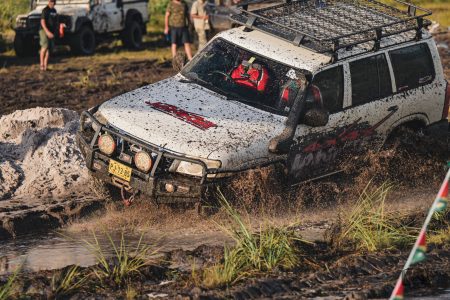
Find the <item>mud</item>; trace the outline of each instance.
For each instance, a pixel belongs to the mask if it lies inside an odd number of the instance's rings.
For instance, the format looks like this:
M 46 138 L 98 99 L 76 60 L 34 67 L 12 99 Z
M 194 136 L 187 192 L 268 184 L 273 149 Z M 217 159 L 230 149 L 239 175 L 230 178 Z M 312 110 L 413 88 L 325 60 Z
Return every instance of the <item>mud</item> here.
M 75 142 L 75 133 L 78 127 L 79 115 L 75 112 L 67 109 L 39 108 L 20 110 L 0 118 L 0 239 L 34 231 L 58 227 L 64 224 L 69 220 L 83 215 L 84 211 L 99 207 L 99 200 L 92 196 L 89 187 L 89 176 L 82 157 Z
M 58 107 L 70 109 L 79 112 L 101 103 L 113 97 L 137 88 L 157 81 L 166 78 L 174 73 L 170 62 L 159 63 L 155 60 L 129 59 L 125 58 L 111 59 L 100 57 L 87 57 L 69 58 L 62 56 L 56 57 L 48 72 L 40 72 L 38 63 L 32 59 L 5 58 L 0 56 L 0 96 L 1 102 L 0 115 L 8 114 L 16 110 L 37 107 Z
M 136 292 L 136 299 L 148 299 L 158 295 L 163 299 L 302 299 L 360 299 L 387 298 L 390 294 L 396 279 L 408 253 L 404 251 L 387 251 L 370 254 L 331 252 L 328 244 L 318 242 L 307 247 L 299 245 L 302 249 L 303 264 L 291 271 L 277 270 L 267 274 L 256 274 L 250 275 L 233 286 L 208 289 L 202 287 L 198 277 L 204 267 L 221 261 L 223 252 L 223 247 L 201 246 L 191 251 L 175 250 L 166 253 L 157 261 L 141 270 L 140 274 L 133 276 L 125 286 L 115 286 L 104 282 L 100 288 L 93 277 L 77 291 L 59 298 L 70 299 L 108 299 L 125 299 L 127 290 L 132 289 Z M 444 287 L 450 283 L 450 248 L 430 246 L 426 261 L 410 269 L 405 281 L 406 295 L 423 288 L 431 289 Z M 35 299 L 48 299 L 55 296 L 51 286 L 52 278 L 58 278 L 62 272 L 67 271 L 68 267 L 59 270 L 35 272 L 19 275 L 14 288 L 12 299 L 26 296 Z M 94 267 L 82 268 L 82 274 L 88 277 Z M 3 275 L 0 281 L 7 280 Z M 191 266 L 187 268 L 179 266 Z

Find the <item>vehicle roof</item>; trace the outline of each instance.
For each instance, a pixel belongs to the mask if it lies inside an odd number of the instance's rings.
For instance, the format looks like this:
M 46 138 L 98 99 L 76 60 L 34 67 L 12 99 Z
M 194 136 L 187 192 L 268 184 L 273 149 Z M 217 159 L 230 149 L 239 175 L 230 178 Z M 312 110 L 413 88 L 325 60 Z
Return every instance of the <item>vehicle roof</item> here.
M 284 40 L 277 38 L 263 32 L 255 30 L 251 31 L 244 31 L 244 26 L 222 32 L 216 37 L 220 37 L 238 46 L 260 55 L 277 61 L 295 68 L 302 69 L 315 73 L 320 68 L 331 63 L 332 57 L 327 55 L 321 54 L 302 47 L 297 46 Z

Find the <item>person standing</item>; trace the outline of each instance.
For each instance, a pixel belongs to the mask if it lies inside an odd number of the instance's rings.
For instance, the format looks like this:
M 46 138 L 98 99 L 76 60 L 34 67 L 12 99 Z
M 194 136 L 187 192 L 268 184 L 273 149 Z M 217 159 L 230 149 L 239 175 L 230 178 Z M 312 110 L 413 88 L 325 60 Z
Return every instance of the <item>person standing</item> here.
M 197 0 L 192 4 L 191 13 L 191 18 L 193 19 L 194 25 L 195 30 L 198 36 L 199 42 L 199 50 L 205 46 L 207 42 L 206 34 L 206 30 L 210 30 L 208 21 L 209 17 L 206 11 L 206 4 L 205 0 Z
M 40 29 L 39 33 L 41 50 L 40 51 L 40 68 L 43 72 L 47 70 L 50 53 L 54 46 L 54 41 L 57 28 L 57 12 L 55 8 L 56 0 L 49 0 L 48 4 L 43 10 L 41 16 Z
M 165 19 L 165 28 L 164 32 L 166 35 L 170 33 L 171 47 L 172 53 L 172 57 L 175 58 L 177 51 L 177 46 L 184 45 L 185 52 L 188 59 L 191 60 L 192 58 L 191 45 L 191 39 L 188 28 L 189 19 L 188 8 L 187 4 L 182 0 L 171 0 L 168 5 L 166 10 Z

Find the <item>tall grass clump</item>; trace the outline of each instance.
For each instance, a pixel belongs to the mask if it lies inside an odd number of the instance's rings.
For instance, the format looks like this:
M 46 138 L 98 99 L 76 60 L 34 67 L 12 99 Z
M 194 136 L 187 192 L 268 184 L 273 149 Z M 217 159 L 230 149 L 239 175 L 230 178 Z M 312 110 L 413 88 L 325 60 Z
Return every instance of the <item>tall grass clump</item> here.
M 386 211 L 386 198 L 393 185 L 385 182 L 377 188 L 372 188 L 371 183 L 367 184 L 354 206 L 350 209 L 349 213 L 344 216 L 335 227 L 333 235 L 331 237 L 335 245 L 340 248 L 350 247 L 356 250 L 375 251 L 382 249 L 390 249 L 405 246 L 414 242 L 415 235 L 411 233 L 412 229 L 403 223 L 398 213 Z
M 16 16 L 20 14 L 25 13 L 29 10 L 30 5 L 28 0 L 0 0 L 0 33 L 8 29 L 12 29 L 15 23 Z
M 78 266 L 74 265 L 69 268 L 66 268 L 61 271 L 57 271 L 52 277 L 51 282 L 51 288 L 54 298 L 58 298 L 63 296 L 67 296 L 73 293 L 77 290 L 83 286 L 83 284 L 87 282 L 88 277 L 83 275 L 80 271 Z
M 226 211 L 231 223 L 229 227 L 220 225 L 223 230 L 234 240 L 235 244 L 233 248 L 225 248 L 223 262 L 205 269 L 203 275 L 203 284 L 207 287 L 211 287 L 232 284 L 244 277 L 251 274 L 261 272 L 270 272 L 277 268 L 290 269 L 296 266 L 299 262 L 299 254 L 295 242 L 301 239 L 291 230 L 286 227 L 260 226 L 259 231 L 254 232 L 249 225 L 244 222 L 240 214 L 233 208 L 225 198 L 221 194 L 221 202 Z
M 11 275 L 10 275 L 7 281 L 4 285 L 0 286 L 0 300 L 5 300 L 9 299 L 13 286 L 15 280 L 17 276 L 20 271 L 21 267 L 20 267 L 16 269 L 16 271 Z
M 104 246 L 102 246 L 95 232 L 92 232 L 93 237 L 93 241 L 83 240 L 88 250 L 96 257 L 97 265 L 93 270 L 94 275 L 99 279 L 102 285 L 109 284 L 120 286 L 126 283 L 131 276 L 139 274 L 142 267 L 149 265 L 152 261 L 152 256 L 158 253 L 158 250 L 142 242 L 143 234 L 141 236 L 136 246 L 127 245 L 124 236 L 124 232 L 121 233 L 121 238 L 119 243 L 115 242 L 109 233 L 105 233 L 113 252 L 112 257 L 109 257 L 107 252 Z

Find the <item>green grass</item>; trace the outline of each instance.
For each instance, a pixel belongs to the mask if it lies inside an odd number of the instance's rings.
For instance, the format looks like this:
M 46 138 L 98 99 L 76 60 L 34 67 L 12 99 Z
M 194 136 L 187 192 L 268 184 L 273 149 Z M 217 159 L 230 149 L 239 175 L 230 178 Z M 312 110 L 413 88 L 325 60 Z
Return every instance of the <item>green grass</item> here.
M 9 299 L 13 286 L 15 280 L 17 276 L 20 271 L 21 267 L 18 267 L 15 272 L 10 276 L 9 277 L 7 281 L 4 285 L 0 286 L 0 300 L 5 300 Z
M 81 274 L 78 266 L 73 266 L 68 269 L 55 272 L 52 277 L 51 284 L 51 288 L 53 295 L 52 295 L 55 299 L 61 297 L 69 295 L 73 293 L 77 290 L 81 288 L 87 281 L 88 277 Z
M 259 231 L 255 232 L 250 226 L 244 222 L 240 214 L 227 202 L 225 198 L 221 194 L 221 202 L 231 222 L 231 226 L 218 225 L 236 242 L 233 248 L 225 248 L 223 262 L 217 264 L 205 269 L 203 273 L 203 285 L 207 287 L 214 287 L 232 284 L 249 275 L 260 272 L 270 272 L 277 268 L 290 269 L 299 264 L 299 253 L 295 243 L 302 239 L 287 227 L 276 227 L 268 225 L 260 226 Z
M 121 238 L 119 243 L 116 243 L 112 238 L 110 234 L 106 233 L 105 234 L 109 242 L 109 246 L 113 248 L 113 253 L 112 257 L 108 257 L 106 250 L 99 242 L 99 240 L 95 232 L 93 232 L 93 241 L 84 240 L 86 247 L 96 258 L 98 265 L 93 269 L 93 273 L 97 279 L 99 279 L 102 285 L 109 284 L 120 286 L 122 286 L 129 280 L 131 275 L 140 274 L 140 269 L 152 262 L 152 258 L 150 258 L 159 252 L 151 246 L 147 245 L 142 242 L 143 234 L 135 246 L 127 245 L 124 236 L 124 232 L 121 233 Z
M 0 33 L 8 29 L 12 29 L 15 24 L 15 20 L 17 15 L 25 13 L 29 10 L 29 0 L 0 0 Z
M 414 4 L 418 6 L 432 11 L 432 16 L 428 17 L 430 20 L 438 22 L 441 26 L 445 27 L 450 26 L 450 2 L 447 0 L 412 0 L 408 1 L 404 1 Z M 398 3 L 393 0 L 382 0 L 380 1 L 388 4 L 393 5 L 402 10 L 406 10 L 406 6 Z
M 428 240 L 429 244 L 444 245 L 450 245 L 450 225 L 448 225 L 448 227 L 442 229 L 431 233 L 428 237 Z
M 391 249 L 405 246 L 413 243 L 415 238 L 411 228 L 402 223 L 399 213 L 387 212 L 385 203 L 387 195 L 393 186 L 387 182 L 376 188 L 372 188 L 370 182 L 362 192 L 358 200 L 348 213 L 340 220 L 337 229 L 331 237 L 334 244 L 339 248 L 351 248 L 357 250 L 363 250 L 371 252 L 383 249 Z

